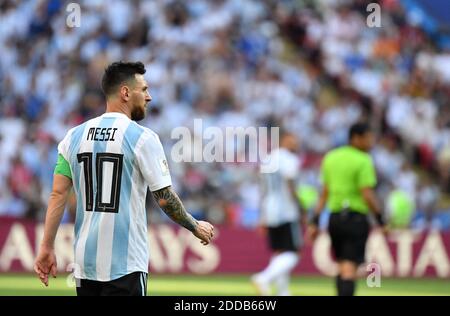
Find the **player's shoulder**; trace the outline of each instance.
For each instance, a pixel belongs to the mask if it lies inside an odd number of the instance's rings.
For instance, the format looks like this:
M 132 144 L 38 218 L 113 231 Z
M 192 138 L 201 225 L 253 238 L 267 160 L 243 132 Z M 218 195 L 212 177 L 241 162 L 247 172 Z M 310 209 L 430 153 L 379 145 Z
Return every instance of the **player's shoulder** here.
M 149 128 L 141 125 L 134 121 L 131 121 L 130 125 L 135 129 L 139 131 L 142 135 L 142 138 L 146 139 L 150 138 L 159 140 L 159 138 L 158 134 Z
M 340 152 L 341 154 L 342 148 L 343 147 L 336 147 L 338 148 L 334 148 L 325 153 L 323 160 L 326 161 L 333 159 L 334 156 L 339 155 Z
M 158 139 L 159 139 L 159 135 L 151 129 L 147 127 L 142 126 L 142 127 L 144 130 L 144 134 L 148 136 L 148 137 L 152 137 Z
M 84 127 L 87 125 L 90 120 L 86 121 L 70 128 L 69 129 L 66 133 L 63 139 L 70 139 L 70 137 L 78 132 L 80 132 L 84 131 Z
M 155 144 L 159 144 L 160 143 L 160 139 L 157 133 L 155 132 L 151 129 L 147 127 L 141 125 L 133 121 L 131 121 L 130 125 L 132 129 L 138 131 L 140 135 L 139 140 L 136 146 L 136 150 L 137 150 L 147 143 Z

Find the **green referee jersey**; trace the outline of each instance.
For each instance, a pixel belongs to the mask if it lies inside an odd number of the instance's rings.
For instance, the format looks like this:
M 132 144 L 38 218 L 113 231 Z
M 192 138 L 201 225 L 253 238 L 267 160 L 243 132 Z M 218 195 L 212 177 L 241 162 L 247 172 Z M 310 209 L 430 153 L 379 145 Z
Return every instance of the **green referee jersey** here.
M 328 206 L 332 212 L 338 212 L 347 207 L 354 211 L 367 214 L 369 209 L 367 204 L 364 200 L 361 192 L 361 188 L 369 187 L 373 188 L 376 184 L 376 174 L 371 156 L 367 153 L 351 146 L 342 146 L 327 153 L 323 160 L 321 168 L 321 176 L 323 183 L 328 189 Z

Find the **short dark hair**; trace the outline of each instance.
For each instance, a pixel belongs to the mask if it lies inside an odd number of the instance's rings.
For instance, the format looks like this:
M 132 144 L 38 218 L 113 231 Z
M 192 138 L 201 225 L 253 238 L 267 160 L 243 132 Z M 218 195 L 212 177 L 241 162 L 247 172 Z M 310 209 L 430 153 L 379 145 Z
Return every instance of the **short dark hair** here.
M 355 135 L 361 136 L 371 131 L 371 129 L 368 123 L 364 122 L 359 122 L 352 125 L 349 130 L 349 140 L 351 140 Z
M 126 81 L 133 78 L 135 74 L 145 74 L 146 70 L 144 64 L 141 62 L 126 62 L 121 61 L 110 64 L 105 70 L 105 72 L 102 78 L 102 91 L 106 96 L 110 95 L 117 86 Z

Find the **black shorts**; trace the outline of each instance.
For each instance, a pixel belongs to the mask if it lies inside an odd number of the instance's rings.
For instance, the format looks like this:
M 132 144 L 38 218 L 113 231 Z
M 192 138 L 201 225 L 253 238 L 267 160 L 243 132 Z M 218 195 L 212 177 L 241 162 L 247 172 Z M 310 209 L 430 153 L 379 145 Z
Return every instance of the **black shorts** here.
M 329 225 L 328 229 L 334 254 L 337 261 L 347 260 L 360 264 L 365 261 L 365 248 L 369 233 L 369 223 L 366 215 L 356 212 L 340 212 L 338 213 L 332 213 L 330 216 Z
M 83 279 L 77 279 L 77 295 L 80 296 L 146 296 L 147 290 L 147 273 L 143 272 L 134 272 L 111 281 L 98 281 Z
M 293 222 L 289 222 L 273 227 L 268 227 L 268 239 L 270 248 L 275 251 L 297 251 L 301 245 L 302 241 L 301 239 L 300 228 L 298 224 Z

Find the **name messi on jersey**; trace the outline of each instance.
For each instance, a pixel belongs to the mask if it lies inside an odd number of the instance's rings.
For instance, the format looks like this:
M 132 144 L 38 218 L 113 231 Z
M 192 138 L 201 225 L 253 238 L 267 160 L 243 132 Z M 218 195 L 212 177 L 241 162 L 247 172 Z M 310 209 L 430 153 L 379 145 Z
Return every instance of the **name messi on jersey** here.
M 100 141 L 115 141 L 114 137 L 115 133 L 118 128 L 96 128 L 92 127 L 94 128 L 90 128 L 87 134 L 87 140 Z

